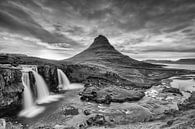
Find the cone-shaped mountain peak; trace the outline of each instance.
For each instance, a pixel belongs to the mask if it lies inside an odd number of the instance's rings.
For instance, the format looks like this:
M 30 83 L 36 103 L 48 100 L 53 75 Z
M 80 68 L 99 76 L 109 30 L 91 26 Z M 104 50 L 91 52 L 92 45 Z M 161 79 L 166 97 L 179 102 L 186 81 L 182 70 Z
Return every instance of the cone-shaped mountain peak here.
M 117 50 L 110 44 L 108 39 L 104 36 L 103 35 L 99 35 L 99 36 L 95 38 L 92 44 L 85 50 L 76 55 L 71 58 L 67 59 L 69 61 L 80 63 L 91 63 L 104 64 L 121 65 L 131 66 L 135 65 L 139 67 L 139 66 L 143 65 L 147 64 L 146 63 L 133 59 L 128 56 L 124 55 Z
M 104 47 L 108 48 L 112 48 L 113 50 L 113 46 L 109 43 L 109 41 L 105 36 L 101 35 L 99 35 L 99 36 L 95 38 L 93 43 L 92 43 L 88 49 L 99 48 L 106 48 Z

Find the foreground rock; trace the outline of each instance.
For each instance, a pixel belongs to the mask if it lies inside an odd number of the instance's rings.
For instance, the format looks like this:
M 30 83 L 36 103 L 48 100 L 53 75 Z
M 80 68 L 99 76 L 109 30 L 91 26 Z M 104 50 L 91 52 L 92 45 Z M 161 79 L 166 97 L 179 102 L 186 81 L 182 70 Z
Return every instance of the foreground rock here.
M 115 86 L 111 86 L 109 87 L 103 88 L 89 87 L 85 88 L 83 92 L 79 95 L 81 95 L 81 100 L 89 101 L 93 101 L 97 103 L 111 104 L 109 103 L 113 102 L 119 102 L 119 103 L 131 101 L 135 101 L 139 100 L 144 97 L 144 92 L 140 90 L 129 90 L 123 89 Z
M 0 117 L 6 115 L 13 115 L 11 116 L 17 115 L 17 111 L 18 111 L 22 104 L 22 96 L 23 88 L 24 88 L 21 82 L 21 75 L 22 75 L 20 71 L 15 69 L 4 69 L 0 68 Z
M 190 97 L 182 103 L 178 104 L 179 109 L 182 110 L 188 110 L 195 109 L 195 91 L 193 91 Z
M 50 91 L 54 92 L 58 91 L 58 78 L 57 71 L 57 67 L 53 65 L 39 65 L 38 68 L 38 72 L 44 79 L 48 86 Z

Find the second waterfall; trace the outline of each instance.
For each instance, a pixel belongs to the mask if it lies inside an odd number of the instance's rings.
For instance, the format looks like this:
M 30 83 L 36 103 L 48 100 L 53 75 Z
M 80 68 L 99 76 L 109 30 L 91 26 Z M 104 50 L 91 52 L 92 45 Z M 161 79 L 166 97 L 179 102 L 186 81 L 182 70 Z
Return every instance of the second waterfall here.
M 74 83 L 70 83 L 69 79 L 68 78 L 64 72 L 60 69 L 57 69 L 58 77 L 58 87 L 62 90 L 67 90 L 76 89 L 83 88 L 83 85 L 82 84 Z

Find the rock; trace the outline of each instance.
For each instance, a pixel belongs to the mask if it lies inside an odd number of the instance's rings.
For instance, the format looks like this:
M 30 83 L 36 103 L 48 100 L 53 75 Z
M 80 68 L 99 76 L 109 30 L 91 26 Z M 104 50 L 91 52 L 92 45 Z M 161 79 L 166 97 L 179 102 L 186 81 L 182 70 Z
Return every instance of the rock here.
M 69 106 L 65 107 L 61 110 L 63 110 L 63 114 L 66 115 L 78 115 L 79 113 L 78 109 L 72 106 Z
M 171 110 L 165 110 L 164 113 L 165 115 L 174 116 L 174 117 L 178 115 L 179 113 L 180 115 L 180 111 L 173 109 L 169 109 Z
M 132 123 L 141 122 L 148 122 L 153 120 L 153 114 L 147 109 L 139 105 L 131 105 L 131 107 L 125 107 L 127 108 L 122 107 L 117 109 L 112 110 L 112 111 L 108 116 L 110 121 L 111 120 L 112 120 L 114 124 L 121 125 Z
M 179 95 L 183 96 L 183 95 L 180 91 L 180 90 L 176 88 L 170 87 L 169 88 L 165 87 L 162 91 L 162 93 L 168 92 L 169 93 L 179 94 Z
M 23 88 L 24 88 L 21 81 L 21 77 L 22 73 L 18 70 L 14 69 L 8 69 L 0 68 L 0 117 L 7 115 L 9 115 L 13 116 L 17 114 L 17 113 L 20 109 L 22 105 L 22 96 Z
M 84 110 L 83 113 L 87 116 L 91 114 L 89 110 Z
M 88 126 L 102 126 L 106 125 L 107 122 L 104 116 L 100 114 L 98 114 L 94 116 L 89 118 L 86 122 Z
M 167 125 L 170 126 L 173 124 L 174 120 L 169 120 L 168 122 L 167 120 Z
M 139 90 L 128 90 L 114 86 L 110 87 L 102 88 L 103 89 L 92 87 L 86 87 L 84 90 L 81 94 L 81 100 L 88 101 L 93 101 L 99 103 L 110 104 L 112 102 L 119 102 L 119 103 L 131 101 L 135 101 L 139 100 L 145 96 L 144 92 Z
M 79 129 L 86 129 L 87 128 L 87 124 L 86 123 L 82 123 L 80 124 L 79 125 Z
M 185 120 L 179 123 L 174 127 L 170 128 L 171 129 L 195 129 L 195 119 L 191 119 L 189 120 Z
M 57 67 L 52 65 L 39 65 L 38 68 L 38 72 L 44 79 L 49 88 L 49 90 L 53 92 L 57 92 L 58 90 L 58 78 L 57 71 Z
M 178 106 L 179 110 L 184 110 L 195 109 L 195 91 L 193 91 L 190 97 L 182 103 L 179 103 Z
M 23 125 L 20 123 L 11 121 L 6 119 L 7 120 L 3 119 L 0 119 L 0 129 L 23 129 Z
M 5 119 L 0 119 L 0 129 L 6 129 L 6 123 Z

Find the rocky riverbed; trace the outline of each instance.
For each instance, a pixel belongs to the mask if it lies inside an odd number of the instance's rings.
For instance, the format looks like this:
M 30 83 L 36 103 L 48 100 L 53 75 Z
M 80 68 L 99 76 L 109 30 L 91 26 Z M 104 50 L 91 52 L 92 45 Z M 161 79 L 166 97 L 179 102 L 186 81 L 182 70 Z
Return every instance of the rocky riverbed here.
M 37 129 L 45 128 L 50 129 L 86 129 L 84 128 L 95 129 L 113 128 L 120 129 L 182 129 L 195 129 L 195 122 L 194 124 L 195 117 L 195 103 L 194 98 L 195 92 L 192 91 L 190 97 L 188 98 L 184 95 L 182 90 L 178 90 L 178 88 L 174 88 L 171 86 L 172 78 L 162 80 L 158 86 L 154 86 L 144 92 L 144 96 L 140 99 L 132 101 L 111 101 L 115 97 L 120 100 L 125 97 L 131 97 L 131 90 L 128 91 L 124 90 L 124 94 L 117 92 L 118 88 L 114 88 L 109 92 L 109 88 L 102 91 L 96 91 L 101 93 L 108 92 L 110 93 L 109 103 L 100 103 L 96 101 L 98 95 L 95 97 L 96 99 L 91 101 L 88 101 L 81 99 L 83 96 L 83 92 L 87 92 L 84 89 L 67 91 L 60 94 L 64 94 L 64 98 L 57 102 L 44 105 L 48 107 L 45 112 L 35 118 L 29 120 L 20 118 L 14 119 L 10 119 L 6 118 L 7 127 L 18 129 L 28 128 Z M 106 101 L 106 100 L 103 96 L 103 100 Z

